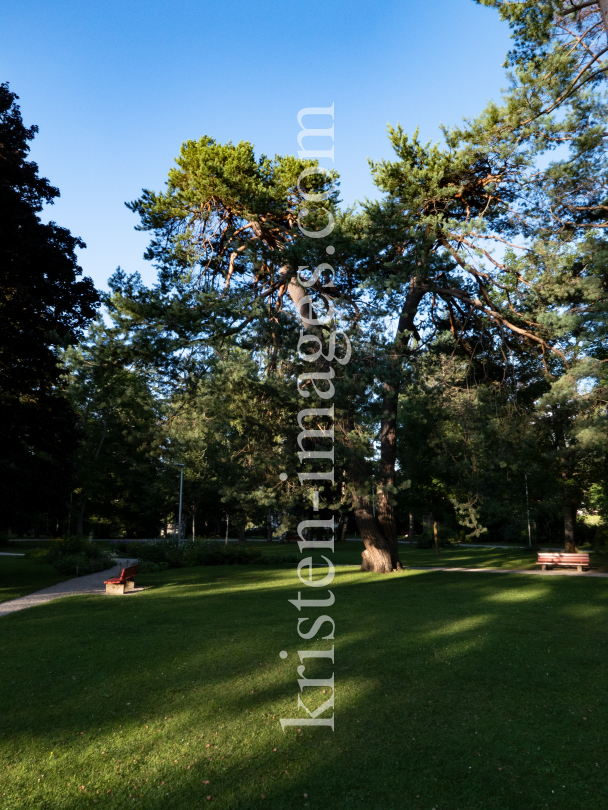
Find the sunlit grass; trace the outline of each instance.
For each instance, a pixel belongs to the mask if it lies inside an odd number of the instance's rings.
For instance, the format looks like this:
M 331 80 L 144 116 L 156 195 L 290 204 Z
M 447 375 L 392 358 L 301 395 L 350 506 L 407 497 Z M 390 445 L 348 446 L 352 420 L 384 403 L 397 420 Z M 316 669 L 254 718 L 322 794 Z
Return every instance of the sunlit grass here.
M 230 810 L 364 807 L 407 810 L 538 807 L 601 809 L 606 808 L 606 663 L 608 593 L 605 580 L 561 577 L 497 576 L 419 571 L 383 576 L 340 569 L 332 586 L 337 601 L 329 610 L 299 611 L 287 601 L 304 589 L 293 569 L 250 567 L 187 568 L 139 578 L 151 589 L 128 597 L 73 597 L 0 618 L 2 670 L 0 745 L 5 775 L 1 808 L 81 808 L 97 804 L 109 807 L 190 808 L 213 806 Z M 328 612 L 336 622 L 336 662 L 307 659 L 307 677 L 336 676 L 336 730 L 304 727 L 281 733 L 279 718 L 305 715 L 297 710 L 297 649 L 328 649 L 330 641 L 303 641 L 296 633 L 297 618 Z M 319 705 L 326 697 L 318 688 L 308 707 Z

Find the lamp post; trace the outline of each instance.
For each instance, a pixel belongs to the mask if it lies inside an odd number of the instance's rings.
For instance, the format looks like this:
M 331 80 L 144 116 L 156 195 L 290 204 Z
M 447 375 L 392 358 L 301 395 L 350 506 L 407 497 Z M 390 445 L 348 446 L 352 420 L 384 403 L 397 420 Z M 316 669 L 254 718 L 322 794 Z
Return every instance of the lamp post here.
M 183 472 L 185 464 L 181 463 L 174 463 L 174 465 L 180 467 L 180 485 L 179 506 L 178 529 L 178 538 L 180 542 L 181 540 L 182 513 L 182 504 L 183 482 Z

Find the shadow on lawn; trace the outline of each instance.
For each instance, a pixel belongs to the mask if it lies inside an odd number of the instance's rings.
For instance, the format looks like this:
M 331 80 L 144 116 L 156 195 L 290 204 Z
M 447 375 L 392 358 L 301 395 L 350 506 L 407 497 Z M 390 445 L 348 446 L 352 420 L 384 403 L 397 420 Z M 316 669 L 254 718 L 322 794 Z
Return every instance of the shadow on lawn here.
M 134 798 L 147 808 L 206 806 L 210 794 L 218 807 L 242 810 L 253 807 L 341 807 L 422 808 L 514 807 L 521 802 L 524 784 L 528 807 L 547 800 L 546 760 L 555 773 L 567 772 L 570 787 L 580 778 L 580 802 L 569 792 L 569 803 L 549 806 L 594 808 L 605 806 L 606 796 L 597 750 L 607 717 L 603 696 L 607 668 L 599 652 L 606 643 L 607 592 L 604 581 L 426 572 L 381 576 L 339 571 L 331 587 L 337 601 L 327 612 L 336 620 L 336 733 L 324 728 L 280 731 L 279 718 L 297 716 L 297 649 L 326 649 L 331 642 L 299 641 L 296 620 L 307 614 L 286 602 L 304 588 L 292 571 L 220 567 L 174 571 L 146 578 L 157 588 L 125 599 L 76 597 L 3 617 L 0 627 L 3 648 L 12 651 L 3 671 L 1 742 L 9 761 L 34 760 L 21 779 L 29 787 L 26 807 L 77 808 L 94 802 L 119 807 L 132 806 Z M 582 726 L 580 711 L 588 711 L 589 695 L 603 697 L 593 707 L 593 726 Z M 579 777 L 564 739 L 577 739 L 577 757 L 585 761 Z M 326 661 L 312 661 L 307 677 L 326 677 Z M 282 648 L 291 653 L 285 662 L 277 656 Z M 35 781 L 41 768 L 47 787 Z M 568 694 L 568 715 L 562 705 Z M 48 750 L 57 757 L 51 766 Z

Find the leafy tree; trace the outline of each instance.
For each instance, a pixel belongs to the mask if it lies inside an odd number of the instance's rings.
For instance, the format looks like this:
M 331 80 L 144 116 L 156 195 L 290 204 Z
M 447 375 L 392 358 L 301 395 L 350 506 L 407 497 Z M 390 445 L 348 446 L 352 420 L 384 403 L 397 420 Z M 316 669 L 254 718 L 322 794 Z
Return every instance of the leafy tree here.
M 0 242 L 0 399 L 2 410 L 0 478 L 3 495 L 2 521 L 5 526 L 28 523 L 38 513 L 48 512 L 56 522 L 64 511 L 71 474 L 70 457 L 77 440 L 75 420 L 68 404 L 61 396 L 62 386 L 58 364 L 60 348 L 75 342 L 95 313 L 98 296 L 90 279 L 82 277 L 74 251 L 85 244 L 53 222 L 44 225 L 38 215 L 45 203 L 52 203 L 60 192 L 38 173 L 37 164 L 27 160 L 29 147 L 38 127 L 24 127 L 16 96 L 5 83 L 0 86 L 0 216 L 2 223 Z
M 166 433 L 162 409 L 163 400 L 155 395 L 142 368 L 125 364 L 121 357 L 121 336 L 98 319 L 91 327 L 87 341 L 66 351 L 64 360 L 69 381 L 68 399 L 79 419 L 82 438 L 75 456 L 76 470 L 72 509 L 74 517 L 73 527 L 81 536 L 87 529 L 97 535 L 124 534 L 129 538 L 158 536 L 163 512 L 162 459 L 166 441 Z

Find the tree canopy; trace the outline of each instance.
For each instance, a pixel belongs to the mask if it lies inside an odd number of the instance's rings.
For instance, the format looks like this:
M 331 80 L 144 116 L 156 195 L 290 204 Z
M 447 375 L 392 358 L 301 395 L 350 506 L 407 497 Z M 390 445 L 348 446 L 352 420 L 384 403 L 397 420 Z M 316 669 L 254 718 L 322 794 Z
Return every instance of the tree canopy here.
M 0 217 L 2 224 L 0 243 L 0 401 L 2 409 L 2 455 L 0 475 L 3 492 L 3 522 L 9 526 L 34 510 L 48 512 L 54 521 L 63 516 L 65 498 L 69 495 L 71 457 L 77 442 L 74 414 L 61 393 L 63 389 L 59 364 L 61 349 L 83 338 L 85 328 L 95 314 L 99 299 L 91 280 L 83 277 L 74 252 L 85 243 L 53 222 L 44 224 L 38 216 L 44 205 L 59 197 L 59 191 L 38 174 L 37 164 L 27 160 L 29 144 L 37 132 L 37 126 L 24 127 L 16 95 L 4 84 L 0 85 Z
M 64 350 L 67 396 L 81 428 L 72 498 L 80 531 L 101 529 L 136 536 L 175 521 L 175 462 L 185 463 L 185 509 L 194 533 L 218 534 L 228 520 L 243 540 L 248 526 L 276 538 L 311 516 L 311 489 L 297 480 L 319 460 L 333 460 L 334 473 L 318 486 L 320 516 L 338 515 L 342 537 L 350 520 L 365 542 L 364 568 L 379 571 L 399 569 L 398 536 L 437 520 L 454 537 L 526 541 L 529 505 L 537 542 L 562 542 L 572 551 L 579 536 L 602 543 L 608 518 L 606 333 L 608 316 L 606 110 L 607 2 L 478 0 L 496 9 L 512 29 L 513 47 L 506 59 L 510 86 L 474 118 L 443 129 L 440 143 L 426 143 L 397 124 L 387 130 L 393 158 L 369 162 L 378 197 L 347 209 L 339 201 L 339 174 L 290 155 L 257 155 L 251 143 L 221 143 L 208 136 L 184 142 L 163 191 L 146 190 L 128 206 L 151 239 L 146 255 L 159 272 L 152 287 L 119 268 L 111 278 L 105 320 L 97 320 L 79 346 Z M 72 331 L 57 332 L 69 344 L 92 312 L 74 309 Z

